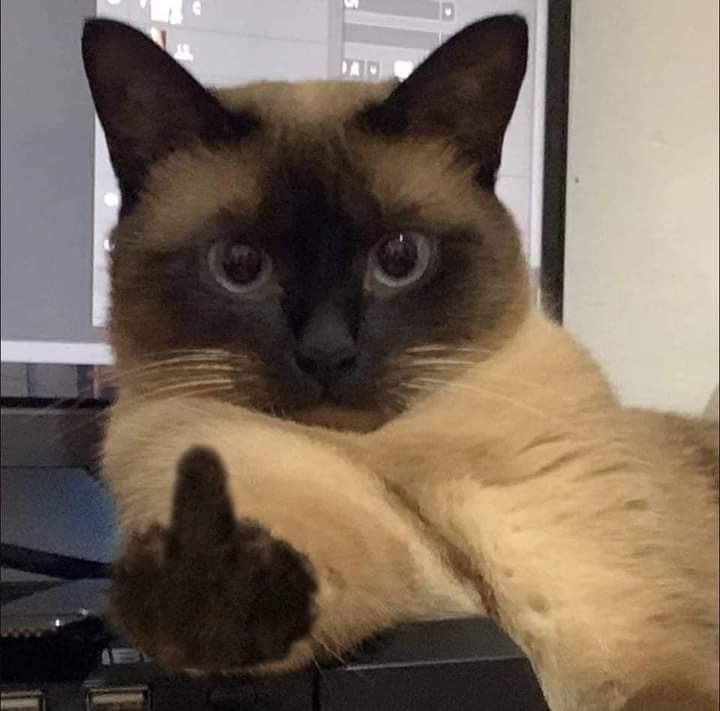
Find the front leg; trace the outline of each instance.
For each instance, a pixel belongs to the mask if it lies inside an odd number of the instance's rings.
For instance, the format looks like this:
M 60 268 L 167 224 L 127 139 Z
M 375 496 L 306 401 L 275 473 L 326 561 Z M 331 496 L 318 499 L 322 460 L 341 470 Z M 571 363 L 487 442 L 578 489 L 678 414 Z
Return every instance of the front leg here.
M 241 667 L 286 658 L 293 643 L 308 636 L 315 618 L 316 574 L 307 558 L 252 519 L 236 520 L 226 486 L 226 472 L 214 451 L 195 447 L 179 461 L 172 514 L 168 527 L 155 524 L 141 533 L 131 533 L 125 552 L 115 565 L 111 612 L 119 626 L 144 650 L 166 667 L 180 670 L 194 668 L 209 672 Z
M 665 491 L 650 491 L 639 470 L 631 468 L 595 477 L 579 463 L 552 476 L 514 485 L 465 488 L 464 503 L 450 519 L 462 531 L 463 542 L 477 555 L 496 602 L 495 618 L 529 656 L 552 711 L 714 711 L 718 710 L 717 513 L 709 491 L 703 496 L 663 501 Z
M 605 431 L 597 424 L 592 440 L 549 432 L 535 437 L 535 446 L 518 445 L 510 439 L 482 439 L 475 431 L 464 439 L 459 425 L 451 438 L 417 429 L 404 431 L 401 424 L 371 436 L 366 447 L 357 446 L 366 464 L 393 482 L 393 487 L 404 504 L 428 522 L 449 551 L 461 551 L 474 567 L 464 566 L 492 603 L 491 615 L 528 655 L 552 711 L 716 711 L 718 707 L 718 497 L 709 476 L 674 465 L 669 457 L 647 451 L 644 459 L 634 455 L 617 430 Z M 432 440 L 432 450 L 413 460 L 413 467 L 401 467 L 421 442 Z
M 192 400 L 116 409 L 109 429 L 105 452 L 105 473 L 116 496 L 124 548 L 116 569 L 113 597 L 117 620 L 132 641 L 167 667 L 205 671 L 278 670 L 297 667 L 318 657 L 340 655 L 366 637 L 396 623 L 424 617 L 481 612 L 481 605 L 472 588 L 459 581 L 408 515 L 394 507 L 382 482 L 325 443 L 312 440 L 303 430 L 220 403 Z

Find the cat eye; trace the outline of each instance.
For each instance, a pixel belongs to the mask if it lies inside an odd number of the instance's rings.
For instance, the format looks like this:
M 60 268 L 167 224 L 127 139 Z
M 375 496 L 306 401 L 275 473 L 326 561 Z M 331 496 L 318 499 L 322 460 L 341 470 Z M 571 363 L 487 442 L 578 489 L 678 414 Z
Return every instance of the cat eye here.
M 413 232 L 401 232 L 381 240 L 374 248 L 370 255 L 368 274 L 371 286 L 374 281 L 384 287 L 394 289 L 410 285 L 421 278 L 429 266 L 432 254 L 432 245 L 431 240 L 419 233 Z
M 211 273 L 218 283 L 229 291 L 238 294 L 246 294 L 257 289 L 266 283 L 272 271 L 270 259 L 263 251 L 247 243 L 226 240 L 213 242 L 208 253 L 208 262 Z

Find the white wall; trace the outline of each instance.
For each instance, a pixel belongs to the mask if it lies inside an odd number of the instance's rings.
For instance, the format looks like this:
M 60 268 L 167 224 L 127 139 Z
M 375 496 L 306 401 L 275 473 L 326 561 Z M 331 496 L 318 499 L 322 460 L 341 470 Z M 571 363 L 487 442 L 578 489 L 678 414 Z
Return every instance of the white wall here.
M 712 0 L 574 0 L 572 31 L 564 322 L 594 353 L 627 403 L 699 413 L 704 408 L 718 380 L 718 1 Z

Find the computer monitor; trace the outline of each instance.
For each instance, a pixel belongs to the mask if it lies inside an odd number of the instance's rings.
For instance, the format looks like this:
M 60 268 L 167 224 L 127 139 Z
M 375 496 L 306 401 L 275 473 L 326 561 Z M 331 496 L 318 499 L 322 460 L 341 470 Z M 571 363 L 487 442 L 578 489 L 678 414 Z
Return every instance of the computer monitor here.
M 109 233 L 117 217 L 119 197 L 102 130 L 94 114 L 81 63 L 79 44 L 83 18 L 96 14 L 124 20 L 144 30 L 205 84 L 224 86 L 264 79 L 338 78 L 375 81 L 394 76 L 402 79 L 433 49 L 462 26 L 481 17 L 507 11 L 522 13 L 529 21 L 531 42 L 528 71 L 506 139 L 496 191 L 513 213 L 523 235 L 531 268 L 539 273 L 542 253 L 546 74 L 549 11 L 545 0 L 278 0 L 271 3 L 236 0 L 85 0 L 72 2 L 10 0 L 2 3 L 2 288 L 1 336 L 3 364 L 62 364 L 91 366 L 111 364 L 112 356 L 105 337 L 108 300 Z M 3 367 L 3 390 L 15 392 L 23 369 Z

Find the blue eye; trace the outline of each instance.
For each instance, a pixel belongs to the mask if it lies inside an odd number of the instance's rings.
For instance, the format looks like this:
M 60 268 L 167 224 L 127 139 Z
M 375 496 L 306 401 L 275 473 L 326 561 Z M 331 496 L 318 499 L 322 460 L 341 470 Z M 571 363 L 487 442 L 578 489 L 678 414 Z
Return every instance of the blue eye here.
M 269 258 L 263 251 L 254 246 L 247 243 L 226 240 L 213 242 L 208 253 L 208 262 L 211 273 L 218 283 L 229 291 L 239 294 L 249 293 L 266 283 L 272 271 L 272 266 Z
M 432 253 L 432 245 L 430 240 L 422 234 L 414 232 L 403 232 L 386 237 L 377 244 L 371 252 L 368 276 L 373 280 L 388 288 L 399 288 L 410 285 L 422 277 L 429 265 Z

